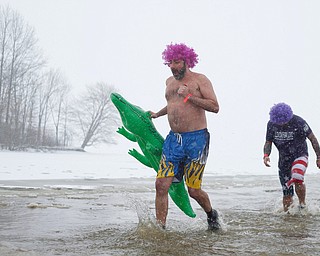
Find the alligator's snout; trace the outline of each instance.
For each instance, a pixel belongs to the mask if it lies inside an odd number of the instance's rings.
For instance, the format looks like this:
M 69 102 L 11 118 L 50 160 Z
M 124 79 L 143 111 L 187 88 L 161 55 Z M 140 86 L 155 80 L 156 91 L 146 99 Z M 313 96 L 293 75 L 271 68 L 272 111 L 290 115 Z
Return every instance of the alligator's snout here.
M 140 130 L 145 129 L 145 127 L 150 125 L 151 123 L 150 119 L 149 118 L 149 113 L 144 111 L 144 110 L 139 107 L 132 104 L 123 98 L 120 94 L 116 93 L 112 93 L 110 97 L 114 105 L 115 105 L 119 112 L 124 126 L 127 129 L 133 133 L 139 133 Z
M 113 103 L 115 104 L 119 101 L 121 100 L 122 96 L 120 94 L 116 93 L 111 93 L 111 96 L 110 96 Z
M 122 116 L 124 113 L 125 112 L 129 110 L 127 109 L 131 107 L 131 104 L 124 99 L 120 94 L 116 93 L 111 93 L 111 97 L 110 95 L 111 100 Z

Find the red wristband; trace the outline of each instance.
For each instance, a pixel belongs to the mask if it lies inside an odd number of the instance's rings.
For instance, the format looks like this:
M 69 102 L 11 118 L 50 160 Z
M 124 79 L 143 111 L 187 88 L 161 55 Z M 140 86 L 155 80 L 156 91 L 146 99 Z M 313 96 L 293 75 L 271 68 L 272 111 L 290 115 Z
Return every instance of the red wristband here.
M 192 95 L 192 94 L 189 93 L 184 99 L 184 101 L 183 99 L 184 103 L 186 103 Z
M 264 154 L 264 157 L 269 157 L 269 155 L 268 154 Z

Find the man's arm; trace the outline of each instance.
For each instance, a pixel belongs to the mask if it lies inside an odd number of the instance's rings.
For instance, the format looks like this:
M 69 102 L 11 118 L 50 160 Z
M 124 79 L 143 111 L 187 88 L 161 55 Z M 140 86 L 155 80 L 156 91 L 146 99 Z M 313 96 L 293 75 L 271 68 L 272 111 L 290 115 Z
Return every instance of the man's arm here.
M 217 113 L 219 112 L 219 106 L 217 101 L 215 97 L 215 99 L 210 99 L 197 97 L 193 95 L 191 95 L 190 97 L 189 95 L 188 101 L 202 108 L 207 111 Z
M 200 75 L 199 80 L 200 80 L 199 85 L 200 91 L 203 97 L 204 98 L 200 98 L 195 96 L 191 96 L 189 99 L 192 103 L 208 111 L 216 113 L 220 112 L 219 111 L 219 106 L 218 101 L 211 82 L 206 76 L 202 75 Z
M 317 139 L 313 133 L 310 133 L 308 136 L 308 138 L 310 141 L 315 152 L 317 158 L 316 163 L 317 167 L 320 168 L 320 147 Z
M 165 107 L 161 109 L 161 110 L 156 113 L 155 113 L 151 111 L 149 111 L 151 118 L 157 118 L 159 117 L 167 114 L 167 106 L 165 106 Z
M 219 104 L 212 85 L 210 81 L 207 77 L 203 75 L 199 75 L 198 78 L 198 83 L 200 92 L 202 96 L 203 97 L 198 97 L 194 95 L 191 94 L 187 85 L 181 85 L 178 91 L 178 95 L 179 94 L 185 98 L 185 102 L 187 101 L 192 103 L 197 106 L 207 111 L 217 113 L 219 112 Z
M 263 148 L 264 155 L 263 159 L 264 163 L 267 167 L 270 167 L 270 157 L 269 157 L 271 153 L 272 146 L 272 142 L 268 141 L 266 141 L 264 145 L 264 150 Z

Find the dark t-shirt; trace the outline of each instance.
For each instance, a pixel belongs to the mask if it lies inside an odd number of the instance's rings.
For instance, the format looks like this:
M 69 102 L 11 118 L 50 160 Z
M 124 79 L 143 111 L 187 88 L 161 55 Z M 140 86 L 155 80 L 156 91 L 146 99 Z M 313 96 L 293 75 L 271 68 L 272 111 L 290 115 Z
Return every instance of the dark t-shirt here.
M 293 161 L 298 157 L 303 156 L 308 156 L 308 151 L 306 139 L 312 132 L 311 128 L 309 126 L 306 121 L 297 115 L 293 115 L 292 119 L 288 123 L 281 125 L 275 124 L 269 121 L 267 127 L 266 140 L 274 143 L 277 148 L 279 152 L 279 169 L 281 170 L 290 169 Z

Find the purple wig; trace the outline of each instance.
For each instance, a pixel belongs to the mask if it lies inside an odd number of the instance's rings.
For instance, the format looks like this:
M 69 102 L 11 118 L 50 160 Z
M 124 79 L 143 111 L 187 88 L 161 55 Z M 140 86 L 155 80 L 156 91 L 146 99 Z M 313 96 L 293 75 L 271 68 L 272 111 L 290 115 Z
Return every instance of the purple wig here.
M 276 104 L 271 108 L 269 113 L 271 122 L 277 124 L 283 124 L 289 122 L 293 116 L 293 112 L 290 106 L 284 103 L 280 103 Z
M 168 44 L 166 48 L 162 53 L 162 57 L 166 64 L 170 63 L 173 60 L 184 60 L 187 65 L 189 68 L 193 68 L 198 62 L 198 55 L 195 53 L 193 48 L 189 48 L 189 47 L 182 43 L 178 44 L 172 44 L 172 42 L 169 46 Z

